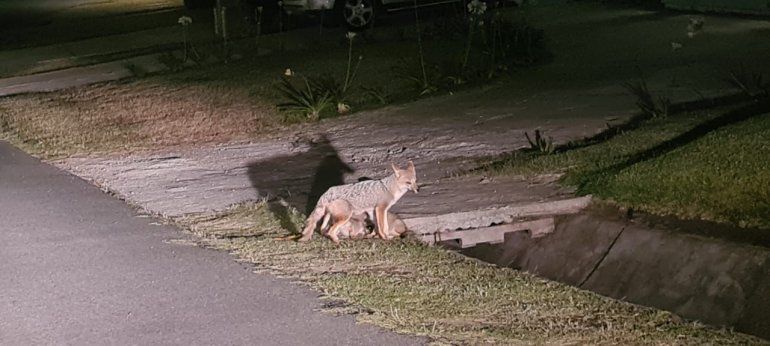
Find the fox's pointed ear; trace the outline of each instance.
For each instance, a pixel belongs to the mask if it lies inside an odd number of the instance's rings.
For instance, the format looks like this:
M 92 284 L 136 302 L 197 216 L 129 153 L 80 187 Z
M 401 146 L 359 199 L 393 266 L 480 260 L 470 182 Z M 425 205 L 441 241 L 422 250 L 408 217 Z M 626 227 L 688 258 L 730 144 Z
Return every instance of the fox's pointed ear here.
M 409 162 L 408 160 L 408 164 L 407 169 L 413 172 L 415 171 L 415 167 L 413 163 L 414 162 L 410 160 Z
M 396 163 L 391 162 L 391 167 L 397 177 L 400 175 L 400 169 L 394 164 Z

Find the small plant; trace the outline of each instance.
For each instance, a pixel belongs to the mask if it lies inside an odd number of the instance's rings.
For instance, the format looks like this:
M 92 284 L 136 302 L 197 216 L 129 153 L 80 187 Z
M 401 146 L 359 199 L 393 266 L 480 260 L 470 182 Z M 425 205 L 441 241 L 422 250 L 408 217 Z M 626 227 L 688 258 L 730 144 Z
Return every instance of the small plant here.
M 6 132 L 6 131 L 10 130 L 10 125 L 7 119 L 0 114 L 0 133 Z M 0 110 L 1 112 L 1 108 Z
M 701 17 L 691 17 L 690 16 L 689 21 L 687 28 L 687 37 L 692 38 L 701 32 L 703 28 L 705 22 L 703 18 Z
M 346 91 L 342 83 L 336 79 L 333 75 L 327 73 L 316 77 L 312 77 L 308 79 L 309 84 L 315 93 L 322 94 L 327 94 L 332 102 L 344 102 L 346 95 Z
M 200 56 L 195 48 L 189 38 L 189 27 L 192 23 L 192 18 L 188 16 L 180 16 L 177 22 L 182 26 L 183 30 L 183 53 L 182 64 L 186 63 L 190 58 L 197 62 L 201 60 Z
M 130 71 L 132 75 L 136 77 L 141 78 L 147 75 L 147 71 L 145 69 L 138 65 L 134 63 L 130 62 L 123 63 L 123 67 Z
M 637 98 L 636 104 L 645 115 L 654 118 L 660 118 L 668 116 L 671 103 L 670 99 L 660 96 L 656 98 L 650 93 L 645 81 L 643 81 L 625 83 L 624 86 L 629 92 Z
M 481 66 L 473 64 L 463 67 L 461 61 L 452 60 L 448 60 L 443 62 L 438 66 L 439 76 L 442 82 L 446 82 L 446 84 L 442 83 L 441 87 L 445 87 L 450 89 L 455 86 L 459 86 L 467 84 L 471 84 L 480 81 L 485 76 Z
M 467 71 L 468 66 L 463 66 L 463 62 L 458 62 L 451 60 L 445 61 L 440 65 L 441 76 L 447 81 L 450 86 L 458 86 L 463 85 L 469 82 L 469 75 L 470 75 Z
M 287 69 L 283 77 L 279 90 L 288 100 L 278 105 L 278 108 L 289 113 L 302 115 L 305 119 L 313 121 L 320 119 L 321 113 L 329 107 L 332 103 L 330 95 L 326 92 L 319 92 L 319 89 L 312 86 L 310 81 L 306 78 L 302 76 L 303 84 L 301 87 L 297 87 L 290 81 L 294 74 L 291 70 Z
M 428 38 L 450 40 L 463 40 L 467 35 L 468 25 L 464 14 L 453 13 L 436 18 L 425 25 L 423 29 L 423 35 Z
M 421 96 L 430 94 L 439 90 L 437 81 L 440 80 L 440 72 L 436 66 L 427 64 L 423 61 L 419 61 L 415 62 L 405 58 L 401 58 L 397 64 L 392 67 L 393 71 L 397 78 L 403 79 L 407 81 L 415 92 L 416 92 Z
M 545 47 L 545 38 L 543 30 L 534 27 L 523 21 L 512 21 L 502 17 L 498 17 L 493 20 L 491 33 L 488 32 L 487 36 L 497 38 L 497 45 L 495 51 L 495 61 L 504 61 L 509 65 L 530 65 L 548 56 Z M 487 42 L 491 41 L 494 42 L 494 38 L 488 38 Z
M 323 74 L 317 77 L 308 79 L 309 83 L 315 94 L 325 94 L 329 96 L 331 102 L 336 103 L 338 114 L 345 114 L 349 112 L 351 108 L 348 102 L 348 98 L 363 57 L 359 55 L 355 67 L 353 67 L 353 40 L 356 34 L 350 31 L 346 36 L 349 42 L 347 66 L 345 76 L 341 83 L 332 74 Z
M 543 30 L 534 27 L 522 20 L 512 21 L 493 8 L 484 8 L 484 16 L 478 15 L 468 15 L 469 19 L 464 21 L 465 25 L 459 26 L 455 23 L 460 19 L 445 18 L 437 22 L 443 27 L 457 28 L 444 33 L 441 38 L 448 41 L 457 41 L 461 34 L 467 41 L 470 37 L 471 47 L 466 44 L 462 57 L 465 67 L 470 66 L 474 56 L 484 56 L 485 66 L 479 66 L 479 69 L 486 70 L 488 75 L 493 75 L 496 70 L 505 70 L 513 66 L 526 66 L 547 58 L 549 55 L 545 48 L 545 38 Z M 481 8 L 472 10 L 481 13 Z M 490 11 L 495 11 L 490 15 Z
M 345 35 L 348 41 L 348 58 L 345 78 L 340 91 L 337 96 L 338 110 L 341 110 L 339 114 L 347 113 L 349 110 L 349 106 L 346 101 L 346 98 L 356 76 L 363 57 L 359 55 L 355 68 L 351 69 L 353 61 L 353 43 L 356 33 L 354 32 L 349 32 Z
M 311 78 L 308 79 L 310 86 L 316 94 L 327 94 L 331 103 L 336 104 L 338 114 L 347 114 L 351 108 L 347 101 L 348 97 L 348 90 L 345 89 L 344 85 L 331 75 L 329 74 L 324 74 L 317 77 Z
M 417 40 L 418 52 L 418 56 L 421 70 L 420 71 L 419 80 L 417 81 L 419 85 L 418 89 L 420 95 L 428 94 L 436 91 L 436 88 L 432 86 L 429 80 L 424 54 L 422 41 L 422 37 L 418 12 L 418 4 L 417 0 L 414 0 L 414 8 L 413 8 L 415 20 L 415 27 Z
M 256 20 L 256 30 L 255 43 L 257 54 L 259 53 L 259 47 L 261 39 L 262 31 L 262 25 L 264 9 L 263 6 L 259 6 L 255 8 Z
M 555 146 L 553 143 L 552 137 L 545 138 L 541 133 L 539 129 L 535 129 L 535 136 L 534 141 L 525 131 L 525 136 L 530 146 L 530 150 L 537 152 L 541 154 L 552 154 L 555 150 Z
M 176 72 L 181 71 L 184 67 L 184 61 L 180 58 L 176 56 L 171 52 L 166 52 L 158 56 L 159 63 L 160 62 L 169 68 L 169 70 Z M 126 66 L 130 71 L 130 67 Z
M 425 29 L 427 35 L 449 43 L 454 46 L 456 42 L 463 42 L 457 59 L 447 59 L 440 64 L 440 70 L 450 86 L 467 84 L 481 78 L 492 79 L 499 71 L 506 71 L 515 66 L 527 66 L 548 57 L 548 53 L 545 49 L 544 31 L 536 28 L 521 20 L 514 21 L 505 17 L 502 13 L 481 0 L 472 0 L 461 11 L 453 15 L 443 16 L 430 23 Z M 425 86 L 430 82 L 430 66 L 425 63 L 423 79 Z
M 487 8 L 486 3 L 477 0 L 473 0 L 467 4 L 467 7 L 469 16 L 468 27 L 468 32 L 466 46 L 462 61 L 461 70 L 464 72 L 469 60 L 473 39 L 476 28 L 484 24 L 483 19 L 484 14 Z
M 739 90 L 747 96 L 751 98 L 760 96 L 764 97 L 768 96 L 768 83 L 764 82 L 762 73 L 752 73 L 746 70 L 742 64 L 739 70 L 735 71 L 730 71 L 729 77 L 726 80 L 727 83 Z
M 380 105 L 385 105 L 389 103 L 389 96 L 387 90 L 383 87 L 367 87 L 363 86 L 365 87 L 361 87 L 365 97 L 369 99 L 377 101 Z
M 278 15 L 279 37 L 279 47 L 280 51 L 284 51 L 285 49 L 285 38 L 283 34 L 284 30 L 284 13 L 283 1 L 278 0 L 277 4 L 279 9 L 278 11 Z

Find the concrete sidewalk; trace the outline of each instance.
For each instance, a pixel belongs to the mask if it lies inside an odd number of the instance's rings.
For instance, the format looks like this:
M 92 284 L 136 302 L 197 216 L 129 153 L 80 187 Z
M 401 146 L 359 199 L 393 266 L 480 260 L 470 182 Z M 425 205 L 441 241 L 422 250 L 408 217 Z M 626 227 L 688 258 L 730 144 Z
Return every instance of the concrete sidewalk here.
M 0 93 L 0 97 L 33 92 L 47 92 L 96 83 L 117 80 L 134 76 L 136 70 L 151 74 L 169 68 L 158 60 L 158 52 L 169 51 L 179 47 L 181 36 L 181 27 L 171 26 L 122 34 L 105 36 L 53 45 L 0 51 Z M 197 33 L 200 37 L 206 33 Z
M 0 77 L 21 76 L 94 64 L 114 60 L 116 56 L 128 57 L 149 53 L 147 52 L 172 48 L 181 44 L 182 34 L 180 26 L 168 26 L 159 28 L 122 34 L 105 36 L 89 39 L 46 46 L 7 50 L 0 51 Z
M 0 97 L 27 93 L 48 92 L 96 83 L 117 80 L 134 76 L 134 68 L 147 73 L 152 73 L 166 70 L 167 66 L 160 62 L 157 55 L 147 55 L 133 58 L 80 67 L 29 75 L 5 78 L 0 78 Z
M 337 317 L 314 311 L 322 306 L 314 292 L 264 274 L 256 274 L 224 253 L 188 245 L 176 228 L 162 225 L 155 219 L 138 214 L 123 202 L 103 193 L 97 188 L 72 175 L 42 163 L 4 142 L 0 142 L 0 208 L 3 212 L 0 233 L 4 240 L 0 245 L 0 324 L 0 344 L 12 345 L 27 344 L 221 344 L 354 345 L 417 344 L 425 340 L 397 335 L 369 326 L 357 326 L 351 316 Z

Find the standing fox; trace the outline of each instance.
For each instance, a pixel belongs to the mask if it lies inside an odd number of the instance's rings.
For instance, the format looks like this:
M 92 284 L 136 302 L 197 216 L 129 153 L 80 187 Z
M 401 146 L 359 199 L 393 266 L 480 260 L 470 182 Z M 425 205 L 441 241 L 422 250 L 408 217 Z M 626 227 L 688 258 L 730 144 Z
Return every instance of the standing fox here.
M 414 163 L 410 161 L 406 169 L 401 169 L 394 164 L 391 165 L 394 173 L 380 180 L 367 180 L 356 183 L 331 187 L 320 197 L 316 206 L 308 217 L 299 241 L 306 241 L 310 240 L 319 221 L 323 218 L 322 227 L 323 230 L 332 219 L 332 223 L 327 235 L 335 243 L 339 242 L 338 233 L 341 227 L 350 222 L 352 217 L 357 225 L 368 216 L 375 221 L 375 230 L 378 236 L 383 239 L 391 239 L 394 235 L 389 224 L 388 210 L 409 190 L 418 192 Z

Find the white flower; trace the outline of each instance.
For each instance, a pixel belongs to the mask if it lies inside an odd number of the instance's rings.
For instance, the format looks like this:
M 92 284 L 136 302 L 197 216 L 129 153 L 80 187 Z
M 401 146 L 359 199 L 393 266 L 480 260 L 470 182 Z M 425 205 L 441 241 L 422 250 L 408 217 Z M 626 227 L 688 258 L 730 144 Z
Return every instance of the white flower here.
M 689 23 L 687 27 L 687 37 L 692 38 L 697 34 L 702 31 L 704 23 L 704 19 L 700 17 L 693 17 L 689 18 Z
M 486 10 L 487 6 L 486 3 L 482 2 L 478 0 L 473 0 L 467 4 L 468 12 L 472 15 L 479 16 L 484 14 Z
M 671 47 L 673 51 L 676 51 L 682 48 L 684 46 L 681 43 L 677 42 L 671 42 Z
M 188 16 L 182 16 L 178 18 L 178 23 L 184 26 L 190 25 L 192 22 L 192 18 Z
M 288 68 L 284 70 L 284 76 L 290 77 L 295 75 L 294 74 L 292 70 Z
M 350 40 L 355 39 L 353 38 L 357 35 L 356 34 L 355 32 L 349 32 L 351 31 L 347 32 L 346 37 L 346 38 Z
M 705 20 L 701 17 L 693 17 L 689 18 L 690 23 L 689 26 L 693 31 L 701 30 L 704 24 Z

